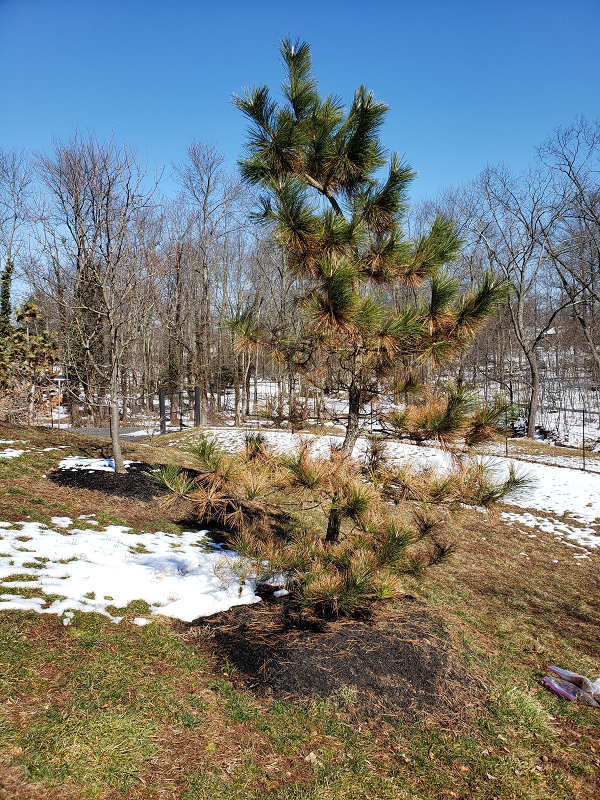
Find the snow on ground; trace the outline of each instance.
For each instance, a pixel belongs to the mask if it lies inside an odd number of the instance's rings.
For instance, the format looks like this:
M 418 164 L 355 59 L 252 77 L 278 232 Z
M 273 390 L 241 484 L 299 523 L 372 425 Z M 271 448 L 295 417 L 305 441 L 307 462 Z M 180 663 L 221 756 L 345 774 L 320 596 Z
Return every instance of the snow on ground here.
M 507 476 L 510 464 L 514 464 L 518 474 L 525 473 L 531 478 L 531 486 L 513 498 L 512 502 L 524 508 L 535 509 L 560 516 L 567 515 L 576 522 L 588 525 L 596 520 L 600 523 L 600 475 L 593 473 L 543 464 L 522 462 L 497 456 L 485 455 L 480 457 L 497 475 L 500 480 Z M 448 454 L 436 448 L 395 442 L 387 442 L 387 453 L 394 462 L 419 467 L 437 467 L 443 469 L 449 466 L 451 459 Z M 290 432 L 261 429 L 267 444 L 277 452 L 286 452 L 304 442 L 308 442 L 314 455 L 326 455 L 331 447 L 341 444 L 342 436 L 316 436 L 309 434 L 294 434 Z M 231 450 L 243 447 L 246 431 L 214 428 L 204 431 L 209 435 L 214 435 L 223 446 Z M 368 445 L 367 439 L 358 439 L 353 455 L 359 459 Z M 185 438 L 191 442 L 199 433 L 193 432 Z
M 10 448 L 6 448 L 2 451 L 0 451 L 0 458 L 4 458 L 8 459 L 21 456 L 26 450 L 21 450 Z
M 115 472 L 115 466 L 114 459 L 110 458 L 86 458 L 75 456 L 69 456 L 61 461 L 59 465 L 60 469 L 69 471 L 74 470 L 85 470 L 89 472 L 100 471 L 104 471 Z M 128 467 L 134 463 L 140 463 L 130 460 L 123 460 L 124 467 Z
M 188 621 L 241 604 L 257 602 L 252 575 L 244 575 L 244 562 L 234 554 L 211 542 L 206 532 L 159 533 L 136 533 L 120 525 L 100 526 L 91 510 L 74 521 L 67 517 L 52 517 L 50 525 L 27 521 L 16 523 L 0 522 L 0 610 L 14 608 L 59 614 L 64 624 L 70 624 L 75 612 L 99 612 L 118 622 L 108 611 L 109 607 L 123 607 L 133 600 L 146 600 L 152 612 Z M 600 546 L 600 475 L 557 466 L 517 462 L 517 471 L 527 471 L 534 482 L 530 489 L 511 502 L 523 511 L 503 512 L 501 519 L 518 527 L 524 537 L 552 536 L 557 547 L 568 547 L 575 564 L 591 558 Z M 307 441 L 314 455 L 328 456 L 331 447 L 340 445 L 342 436 L 317 436 L 262 428 L 261 432 L 274 451 L 284 453 Z M 451 457 L 436 448 L 389 442 L 388 455 L 398 463 L 445 468 Z M 242 449 L 247 429 L 215 428 L 202 431 L 215 436 L 226 450 Z M 110 459 L 89 459 L 72 456 L 61 460 L 61 469 L 114 470 Z M 508 472 L 511 460 L 494 455 L 483 457 L 500 478 Z M 353 454 L 359 458 L 367 446 L 367 439 L 360 439 Z M 174 444 L 193 441 L 200 431 L 192 430 Z M 28 588 L 33 597 L 27 599 L 15 590 Z M 147 618 L 136 618 L 135 624 L 147 624 Z M 47 600 L 48 594 L 65 598 Z M 9 579 L 15 576 L 26 576 L 26 580 Z M 18 443 L 5 440 L 0 446 Z
M 508 522 L 530 528 L 537 528 L 541 533 L 553 535 L 556 541 L 584 551 L 580 554 L 575 554 L 573 558 L 590 558 L 589 550 L 600 547 L 600 536 L 597 528 L 586 526 L 577 526 L 569 525 L 563 521 L 542 516 L 537 516 L 527 512 L 521 514 L 509 512 L 503 512 L 500 517 Z M 536 538 L 536 534 L 520 531 L 530 538 Z
M 205 531 L 176 534 L 164 533 L 135 533 L 124 526 L 88 527 L 94 515 L 85 515 L 83 520 L 55 517 L 51 527 L 37 522 L 0 523 L 0 580 L 7 593 L 0 595 L 0 609 L 27 609 L 60 615 L 64 618 L 67 611 L 99 612 L 118 622 L 107 610 L 108 606 L 123 607 L 134 600 L 144 599 L 155 613 L 188 621 L 242 604 L 257 602 L 252 578 L 241 582 L 235 575 L 240 562 L 233 553 L 211 542 Z M 38 590 L 46 595 L 59 595 L 64 597 L 48 604 L 43 596 L 28 598 L 13 593 L 16 588 Z M 11 575 L 30 576 L 30 580 L 9 580 Z
M 524 464 L 518 461 L 516 467 L 531 474 L 534 484 L 530 490 L 523 494 L 518 503 L 522 507 L 541 511 L 559 516 L 566 515 L 578 523 L 588 524 L 600 519 L 600 476 L 596 474 L 572 470 L 541 464 Z M 493 463 L 503 470 L 510 461 L 506 459 L 493 458 Z
M 38 453 L 61 449 L 70 449 L 70 445 L 65 445 L 61 446 L 43 448 L 43 450 L 32 450 L 29 448 L 18 449 L 10 447 L 6 447 L 2 450 L 0 450 L 0 458 L 4 458 L 8 459 L 18 457 L 27 452 L 36 452 Z M 0 440 L 0 446 L 14 444 L 28 444 L 28 440 Z
M 600 474 L 544 464 L 522 462 L 496 456 L 484 456 L 480 458 L 501 480 L 507 476 L 510 464 L 514 464 L 518 474 L 526 473 L 531 481 L 529 487 L 511 498 L 510 503 L 524 508 L 538 510 L 546 515 L 538 517 L 539 523 L 531 523 L 534 518 L 531 513 L 525 515 L 524 525 L 544 524 L 546 530 L 552 529 L 556 534 L 556 540 L 576 542 L 583 548 L 600 546 Z M 392 460 L 400 464 L 410 464 L 416 467 L 447 468 L 452 460 L 448 454 L 436 448 L 403 443 L 387 442 L 387 453 Z M 265 436 L 266 441 L 276 452 L 284 452 L 307 441 L 315 455 L 326 455 L 330 447 L 341 444 L 342 437 L 330 436 L 316 437 L 312 435 L 262 429 L 261 433 Z M 205 431 L 215 436 L 222 445 L 230 449 L 237 449 L 243 447 L 245 431 L 216 429 Z M 359 459 L 368 445 L 367 439 L 359 439 L 353 454 Z M 509 521 L 520 522 L 520 515 L 503 514 L 503 518 Z M 190 433 L 187 438 L 192 441 L 196 433 Z M 565 518 L 575 524 L 568 526 Z M 563 517 L 562 521 L 554 519 L 554 516 Z

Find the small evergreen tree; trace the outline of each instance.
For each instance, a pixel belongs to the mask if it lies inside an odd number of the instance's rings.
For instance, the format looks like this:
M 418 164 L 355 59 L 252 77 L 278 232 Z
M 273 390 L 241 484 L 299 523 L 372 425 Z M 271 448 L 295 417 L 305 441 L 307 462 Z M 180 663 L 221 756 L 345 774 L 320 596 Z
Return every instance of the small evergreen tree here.
M 448 524 L 466 505 L 488 507 L 528 483 L 512 469 L 502 483 L 482 464 L 455 464 L 451 470 L 422 469 L 418 465 L 399 467 L 387 460 L 379 442 L 365 465 L 334 451 L 328 456 L 311 454 L 309 444 L 279 457 L 271 450 L 261 432 L 246 433 L 244 444 L 237 451 L 229 445 L 225 448 L 213 437 L 201 435 L 185 448 L 194 460 L 194 471 L 172 465 L 148 474 L 171 493 L 162 501 L 165 508 L 182 503 L 179 509 L 209 528 L 217 522 L 228 531 L 230 544 L 245 560 L 226 560 L 218 574 L 225 579 L 252 575 L 257 581 L 284 582 L 290 594 L 287 611 L 300 610 L 328 617 L 367 611 L 375 602 L 395 599 L 403 592 L 403 577 L 417 574 L 444 559 L 453 549 L 447 535 Z M 320 533 L 329 520 L 333 496 L 341 519 L 345 522 L 343 541 L 331 547 Z
M 50 381 L 54 365 L 58 358 L 58 349 L 54 335 L 45 330 L 34 334 L 30 333 L 30 326 L 36 324 L 41 318 L 40 309 L 29 299 L 14 311 L 18 327 L 10 327 L 8 335 L 0 339 L 0 394 L 17 401 L 15 413 L 20 417 L 25 415 L 20 405 L 27 405 L 27 424 L 33 424 L 36 404 L 40 399 L 40 386 Z M 23 404 L 18 400 L 23 397 Z
M 442 269 L 459 254 L 461 242 L 451 222 L 438 215 L 427 233 L 415 241 L 408 240 L 403 232 L 408 190 L 415 173 L 395 152 L 388 156 L 379 137 L 388 108 L 363 86 L 356 90 L 349 110 L 336 95 L 321 96 L 313 73 L 309 44 L 283 39 L 280 48 L 285 74 L 282 90 L 285 103 L 274 102 L 266 86 L 256 86 L 232 100 L 250 122 L 245 157 L 238 163 L 245 182 L 262 190 L 261 207 L 255 218 L 268 227 L 302 286 L 300 304 L 306 320 L 302 340 L 272 336 L 265 344 L 291 358 L 309 379 L 332 373 L 348 396 L 348 416 L 342 453 L 351 454 L 359 432 L 362 403 L 393 384 L 399 393 L 422 389 L 414 379 L 415 368 L 428 363 L 442 366 L 463 349 L 483 323 L 507 297 L 507 285 L 486 274 L 480 286 L 461 298 L 458 284 Z M 447 440 L 455 418 L 457 431 L 462 429 L 465 407 L 471 399 L 451 391 L 446 401 L 446 414 L 431 415 L 429 423 L 434 426 L 439 418 Z M 401 287 L 421 289 L 422 301 L 403 306 L 395 301 Z M 334 542 L 339 538 L 341 513 L 334 497 L 327 538 Z M 387 176 L 380 180 L 380 174 L 387 163 Z
M 10 336 L 11 330 L 10 317 L 11 311 L 10 294 L 13 271 L 14 271 L 14 265 L 12 261 L 8 259 L 0 277 L 0 339 Z

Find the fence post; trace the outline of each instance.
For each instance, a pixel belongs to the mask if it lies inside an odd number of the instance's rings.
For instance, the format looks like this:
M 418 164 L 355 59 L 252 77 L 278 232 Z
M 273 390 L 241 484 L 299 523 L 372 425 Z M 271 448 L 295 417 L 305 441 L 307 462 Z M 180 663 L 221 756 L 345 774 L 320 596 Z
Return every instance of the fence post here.
M 159 410 L 160 432 L 162 434 L 166 434 L 166 413 L 165 390 L 160 388 L 158 392 L 159 404 Z
M 196 386 L 194 388 L 194 427 L 200 427 L 200 387 Z

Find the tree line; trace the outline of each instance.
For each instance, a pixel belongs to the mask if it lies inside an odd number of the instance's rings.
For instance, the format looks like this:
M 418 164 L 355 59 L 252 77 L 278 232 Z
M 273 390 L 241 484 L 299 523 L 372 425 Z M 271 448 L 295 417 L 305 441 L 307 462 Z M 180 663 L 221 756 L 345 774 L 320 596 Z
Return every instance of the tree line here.
M 276 105 L 264 87 L 233 100 L 251 123 L 246 155 L 232 172 L 215 144 L 193 140 L 170 173 L 179 190 L 167 197 L 160 192 L 164 173 L 150 167 L 130 145 L 77 132 L 45 153 L 0 152 L 0 382 L 4 399 L 18 397 L 31 422 L 49 374 L 60 368 L 66 377 L 66 398 L 73 426 L 108 424 L 117 429 L 132 403 L 146 409 L 159 387 L 173 397 L 198 385 L 202 424 L 222 413 L 226 389 L 231 391 L 236 425 L 248 414 L 258 377 L 275 380 L 289 416 L 302 406 L 302 395 L 311 394 L 316 405 L 326 394 L 342 388 L 348 400 L 347 449 L 354 443 L 365 404 L 383 392 L 426 405 L 422 390 L 454 379 L 459 387 L 497 391 L 512 399 L 517 385 L 527 387 L 528 436 L 534 435 L 540 387 L 548 375 L 593 386 L 600 381 L 598 314 L 600 258 L 600 124 L 582 119 L 556 131 L 539 147 L 531 169 L 516 175 L 505 165 L 487 166 L 475 180 L 408 208 L 411 168 L 383 150 L 379 134 L 387 108 L 361 87 L 347 110 L 337 97 L 321 98 L 311 71 L 310 52 L 284 42 L 281 48 L 287 76 L 284 105 Z M 13 300 L 15 276 L 24 288 L 18 309 Z M 482 324 L 502 299 L 501 313 L 482 329 Z

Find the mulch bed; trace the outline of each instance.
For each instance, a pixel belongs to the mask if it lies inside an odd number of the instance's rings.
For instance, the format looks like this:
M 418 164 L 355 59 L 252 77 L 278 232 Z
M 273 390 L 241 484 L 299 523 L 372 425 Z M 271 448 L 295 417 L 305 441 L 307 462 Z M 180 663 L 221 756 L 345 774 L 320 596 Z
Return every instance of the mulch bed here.
M 429 723 L 447 731 L 470 730 L 474 713 L 488 694 L 479 677 L 468 673 L 464 662 L 451 651 L 441 628 L 428 618 L 426 603 L 407 595 L 400 609 L 380 608 L 368 619 L 349 618 L 300 628 L 283 601 L 270 600 L 254 605 L 237 607 L 191 624 L 186 638 L 197 638 L 199 647 L 236 668 L 234 679 L 260 696 L 306 704 L 318 697 L 331 703 L 339 710 L 364 718 L 395 719 L 402 718 Z
M 158 466 L 140 462 L 130 465 L 127 469 L 127 473 L 121 474 L 106 471 L 79 469 L 75 470 L 63 469 L 56 470 L 48 475 L 49 479 L 60 486 L 95 491 L 100 491 L 106 494 L 126 497 L 144 502 L 149 502 L 167 491 L 155 483 L 146 473 Z
M 346 618 L 333 621 L 310 620 L 303 618 L 288 600 L 273 598 L 273 588 L 260 587 L 263 602 L 248 606 L 238 606 L 208 618 L 201 618 L 190 624 L 174 622 L 184 636 L 222 664 L 226 661 L 236 669 L 235 680 L 259 696 L 307 704 L 318 698 L 326 701 L 340 713 L 367 719 L 405 719 L 424 722 L 454 733 L 471 730 L 473 718 L 488 693 L 480 678 L 467 670 L 464 661 L 452 651 L 441 627 L 429 618 L 425 602 L 407 594 L 397 609 L 384 604 L 364 619 Z M 59 485 L 102 492 L 148 502 L 164 492 L 145 473 L 157 465 L 138 463 L 129 466 L 127 474 L 81 470 L 57 470 L 48 477 Z

